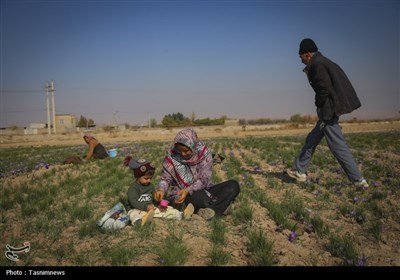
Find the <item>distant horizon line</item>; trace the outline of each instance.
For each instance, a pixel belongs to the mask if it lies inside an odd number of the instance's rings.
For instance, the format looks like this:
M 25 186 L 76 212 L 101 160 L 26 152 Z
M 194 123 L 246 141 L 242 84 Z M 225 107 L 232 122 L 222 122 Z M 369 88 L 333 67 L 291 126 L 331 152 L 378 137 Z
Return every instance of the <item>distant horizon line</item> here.
M 376 121 L 380 122 L 387 121 L 400 121 L 400 116 L 396 117 L 387 117 L 367 118 L 349 117 L 342 119 L 342 122 L 371 122 Z M 231 120 L 235 121 L 244 120 L 259 120 L 268 119 L 274 121 L 290 121 L 290 119 L 282 118 L 256 118 L 252 119 L 240 118 L 229 118 L 229 117 L 225 120 Z M 147 128 L 148 123 L 136 124 L 130 124 L 126 122 L 116 123 L 118 125 L 128 125 L 134 127 L 142 126 Z M 29 126 L 10 125 L 8 126 L 0 127 L 1 131 L 8 128 L 28 128 Z M 102 127 L 115 125 L 115 124 L 101 123 L 95 123 L 94 126 Z M 47 122 L 31 122 L 28 124 L 43 124 L 47 126 Z M 249 124 L 252 125 L 272 125 L 276 123 L 269 123 L 267 124 Z M 193 125 L 194 126 L 223 126 L 221 125 Z M 57 114 L 60 115 L 71 115 L 69 114 Z M 300 115 L 301 116 L 312 116 L 310 115 Z M 296 121 L 292 123 L 297 123 Z

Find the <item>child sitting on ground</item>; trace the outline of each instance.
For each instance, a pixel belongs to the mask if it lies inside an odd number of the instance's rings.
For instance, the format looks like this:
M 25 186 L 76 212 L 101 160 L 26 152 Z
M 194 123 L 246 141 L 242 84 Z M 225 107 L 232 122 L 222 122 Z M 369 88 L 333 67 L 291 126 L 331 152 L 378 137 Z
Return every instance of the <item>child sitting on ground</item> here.
M 144 159 L 139 159 L 139 160 L 131 158 L 129 161 L 128 166 L 133 172 L 135 180 L 128 190 L 128 202 L 132 209 L 128 212 L 132 225 L 139 223 L 143 225 L 151 221 L 153 217 L 160 218 L 180 220 L 182 219 L 189 219 L 194 212 L 194 208 L 192 204 L 187 205 L 183 213 L 172 207 L 164 204 L 157 207 L 153 204 L 153 196 L 155 191 L 155 187 L 151 182 L 155 172 L 155 168 L 149 162 Z

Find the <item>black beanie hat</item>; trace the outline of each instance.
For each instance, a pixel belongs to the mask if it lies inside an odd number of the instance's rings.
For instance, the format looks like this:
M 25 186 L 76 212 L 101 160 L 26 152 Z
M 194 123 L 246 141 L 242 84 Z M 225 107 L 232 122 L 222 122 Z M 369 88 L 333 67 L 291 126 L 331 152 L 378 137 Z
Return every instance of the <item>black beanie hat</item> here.
M 318 51 L 318 48 L 315 43 L 312 39 L 306 38 L 301 41 L 299 50 L 299 54 L 301 54 L 309 52 L 314 52 Z

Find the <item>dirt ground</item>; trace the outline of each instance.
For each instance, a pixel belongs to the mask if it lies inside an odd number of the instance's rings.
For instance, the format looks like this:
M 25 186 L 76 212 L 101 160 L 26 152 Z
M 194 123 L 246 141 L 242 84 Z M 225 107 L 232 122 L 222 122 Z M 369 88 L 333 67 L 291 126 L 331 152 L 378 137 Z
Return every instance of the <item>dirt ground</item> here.
M 257 126 L 248 126 L 244 129 L 240 126 L 223 126 L 195 127 L 200 139 L 205 140 L 214 138 L 231 137 L 262 136 L 273 136 L 306 135 L 313 127 L 313 125 L 304 125 L 298 128 L 291 128 L 286 125 L 261 125 Z M 164 129 L 159 128 L 155 129 L 143 128 L 136 130 L 130 130 L 114 132 L 94 131 L 93 133 L 100 142 L 104 144 L 110 144 L 140 141 L 172 141 L 177 133 L 182 128 Z M 0 134 L 0 147 L 35 146 L 58 145 L 75 145 L 84 144 L 82 137 L 83 133 L 69 133 L 35 135 L 6 135 Z M 357 123 L 341 123 L 343 133 L 348 133 L 371 132 L 400 130 L 400 121 L 394 121 L 390 122 Z
M 320 239 L 309 233 L 300 225 L 298 229 L 299 236 L 296 242 L 288 242 L 287 237 L 291 231 L 286 230 L 277 233 L 275 222 L 266 215 L 266 209 L 256 203 L 252 205 L 254 222 L 274 243 L 274 253 L 279 259 L 278 266 L 333 266 L 339 263 L 338 258 L 332 258 L 329 252 L 324 249 Z M 398 222 L 399 212 L 385 222 L 386 232 L 383 236 L 382 241 L 378 243 L 372 240 L 362 232 L 363 228 L 347 219 L 345 223 L 337 221 L 331 217 L 336 213 L 332 208 L 321 212 L 322 218 L 333 228 L 341 228 L 341 233 L 350 232 L 357 236 L 357 245 L 364 244 L 364 252 L 369 258 L 369 264 L 376 266 L 400 266 L 398 235 L 400 231 Z M 302 128 L 292 129 L 275 126 L 247 126 L 245 130 L 241 126 L 231 127 L 202 127 L 196 128 L 199 138 L 203 140 L 226 137 L 269 136 L 305 135 L 314 127 L 310 125 Z M 179 221 L 178 225 L 186 230 L 183 239 L 190 252 L 194 252 L 185 264 L 187 266 L 208 266 L 206 255 L 212 246 L 207 236 L 210 230 L 209 223 L 194 215 L 192 221 Z M 73 134 L 41 135 L 8 136 L 0 135 L 0 148 L 6 147 L 60 145 L 83 145 L 82 132 Z M 113 132 L 95 132 L 93 133 L 103 144 L 110 144 L 140 141 L 172 141 L 179 129 L 143 129 L 135 131 Z M 232 257 L 229 264 L 233 266 L 246 266 L 249 253 L 246 248 L 246 239 L 240 226 L 235 226 L 232 221 L 232 217 L 228 215 L 225 219 L 227 227 L 227 242 L 225 249 Z M 299 187 L 295 184 L 282 180 L 285 188 L 277 189 L 268 186 L 267 178 L 262 174 L 253 176 L 257 186 L 261 186 L 272 200 L 281 200 L 284 190 L 295 190 L 298 195 L 309 201 L 316 200 L 315 194 Z M 351 133 L 387 131 L 400 131 L 400 121 L 392 122 L 342 124 L 343 133 Z M 84 251 L 101 241 L 100 237 L 93 238 L 90 242 L 75 241 L 78 230 L 76 226 L 70 226 L 61 233 L 60 243 L 56 242 L 62 249 L 72 243 L 76 252 Z M 157 266 L 157 256 L 150 252 L 128 265 L 141 266 Z M 33 258 L 32 264 L 58 265 L 67 266 L 72 265 L 71 260 L 63 259 L 57 263 L 54 258 L 42 259 Z M 259 167 L 270 174 L 282 174 L 283 166 L 264 164 Z M 167 222 L 155 219 L 154 236 L 161 236 L 165 230 Z M 28 180 L 28 175 L 6 179 L 3 183 L 12 186 L 18 180 Z M 124 238 L 135 242 L 136 233 L 127 228 L 124 232 Z M 15 236 L 19 236 L 20 226 L 10 225 L 14 229 L 6 233 Z M 398 201 L 391 197 L 386 202 L 393 208 L 398 207 Z M 227 179 L 219 165 L 215 170 L 222 179 Z M 94 259 L 89 260 L 97 265 L 110 265 Z M 119 237 L 109 238 L 115 242 L 120 242 Z M 109 205 L 105 205 L 99 212 L 103 213 Z M 238 151 L 227 151 L 233 153 L 239 158 Z M 251 170 L 252 166 L 243 166 L 243 168 Z M 312 180 L 316 180 L 318 174 L 314 174 Z M 12 237 L 3 236 L 6 241 Z M 44 169 L 34 172 L 46 172 Z M 59 168 L 67 170 L 65 166 Z

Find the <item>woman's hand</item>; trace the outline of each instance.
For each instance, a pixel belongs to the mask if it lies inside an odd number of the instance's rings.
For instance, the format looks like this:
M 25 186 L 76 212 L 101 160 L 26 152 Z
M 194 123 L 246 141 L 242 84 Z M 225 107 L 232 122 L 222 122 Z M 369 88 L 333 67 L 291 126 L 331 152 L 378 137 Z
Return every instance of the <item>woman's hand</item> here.
M 154 198 L 156 201 L 160 201 L 162 200 L 164 196 L 164 192 L 160 190 L 161 191 L 156 191 L 154 194 Z
M 176 204 L 181 204 L 185 201 L 186 197 L 188 194 L 189 193 L 187 189 L 184 189 L 180 190 L 178 194 L 179 194 L 179 198 L 176 200 L 175 201 Z

